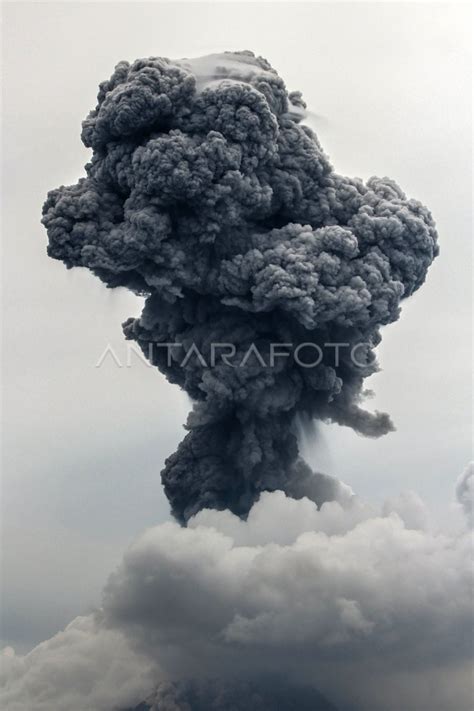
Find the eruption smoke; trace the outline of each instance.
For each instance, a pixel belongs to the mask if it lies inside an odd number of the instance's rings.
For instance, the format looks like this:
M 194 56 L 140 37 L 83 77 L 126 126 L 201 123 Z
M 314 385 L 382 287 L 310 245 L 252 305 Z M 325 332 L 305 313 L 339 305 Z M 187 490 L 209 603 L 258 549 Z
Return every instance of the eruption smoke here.
M 222 682 L 221 680 L 192 680 L 180 682 L 163 682 L 146 702 L 126 711 L 266 711 L 273 709 L 280 711 L 336 711 L 338 710 L 311 686 L 296 686 L 282 682 L 281 679 L 270 677 L 262 680 L 249 682 L 240 680 Z
M 340 484 L 321 474 L 314 474 L 300 457 L 292 425 L 297 415 L 348 425 L 365 436 L 379 436 L 394 428 L 387 414 L 362 410 L 363 380 L 377 370 L 374 349 L 380 341 L 380 327 L 398 319 L 400 302 L 420 286 L 437 251 L 435 226 L 429 210 L 406 196 L 390 178 L 371 178 L 367 183 L 335 174 L 312 129 L 302 124 L 306 108 L 299 92 L 288 93 L 282 80 L 267 61 L 247 51 L 187 60 L 151 58 L 119 63 L 110 79 L 100 85 L 97 106 L 83 123 L 82 141 L 94 151 L 85 179 L 49 192 L 42 219 L 49 236 L 48 254 L 70 267 L 87 267 L 109 287 L 124 286 L 147 297 L 141 317 L 124 322 L 125 337 L 136 341 L 157 368 L 186 391 L 194 403 L 187 424 L 188 434 L 166 464 L 161 477 L 175 517 L 184 522 L 203 508 L 228 509 L 244 517 L 262 490 L 282 489 L 292 497 L 308 496 L 319 505 L 340 495 Z M 331 350 L 316 367 L 304 368 L 293 356 L 276 358 L 272 368 L 253 356 L 240 368 L 222 358 L 211 368 L 212 344 L 233 344 L 238 363 L 253 344 L 267 359 L 273 343 L 321 345 L 342 342 L 360 346 L 356 365 L 345 350 L 337 363 Z M 184 365 L 182 353 L 158 347 L 166 343 L 194 344 L 204 359 L 192 357 Z

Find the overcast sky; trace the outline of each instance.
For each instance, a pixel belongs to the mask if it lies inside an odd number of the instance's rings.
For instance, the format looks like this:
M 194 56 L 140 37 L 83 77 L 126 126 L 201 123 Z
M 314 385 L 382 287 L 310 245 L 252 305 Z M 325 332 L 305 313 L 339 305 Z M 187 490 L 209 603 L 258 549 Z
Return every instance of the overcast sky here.
M 5 556 L 4 636 L 19 652 L 52 635 L 75 615 L 98 603 L 101 587 L 128 542 L 145 528 L 168 518 L 168 504 L 161 491 L 159 473 L 165 457 L 175 450 L 189 406 L 185 395 L 136 358 L 128 369 L 120 322 L 141 312 L 141 300 L 123 290 L 109 291 L 85 270 L 70 272 L 46 256 L 46 233 L 40 224 L 41 206 L 49 189 L 77 181 L 90 154 L 80 142 L 80 123 L 95 103 L 98 83 L 109 76 L 118 60 L 153 55 L 182 57 L 247 48 L 268 58 L 291 89 L 300 89 L 314 115 L 311 122 L 338 173 L 364 178 L 388 175 L 432 210 L 439 229 L 441 252 L 423 288 L 403 306 L 402 319 L 386 329 L 378 354 L 383 371 L 369 381 L 376 393 L 373 406 L 391 413 L 398 430 L 375 442 L 333 425 L 320 427 L 318 441 L 304 446 L 307 459 L 312 464 L 344 480 L 366 499 L 379 500 L 411 487 L 439 512 L 451 500 L 454 481 L 471 456 L 470 260 L 471 210 L 470 23 L 468 5 L 421 4 L 232 3 L 65 3 L 4 3 L 3 233 L 4 237 L 4 418 L 3 476 Z M 109 358 L 98 368 L 94 366 L 109 343 L 124 365 L 121 369 Z

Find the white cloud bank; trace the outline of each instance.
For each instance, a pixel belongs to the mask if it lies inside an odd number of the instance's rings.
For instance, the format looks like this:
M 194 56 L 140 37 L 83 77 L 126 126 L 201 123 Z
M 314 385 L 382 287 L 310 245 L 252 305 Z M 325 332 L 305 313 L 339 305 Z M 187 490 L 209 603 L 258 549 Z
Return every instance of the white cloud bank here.
M 424 711 L 470 711 L 472 703 L 472 610 L 471 540 L 466 524 L 445 532 L 430 525 L 428 514 L 420 499 L 411 493 L 387 503 L 379 513 L 355 499 L 344 508 L 335 502 L 325 504 L 320 511 L 307 499 L 296 501 L 278 492 L 262 494 L 245 523 L 228 512 L 201 511 L 185 529 L 172 522 L 148 530 L 127 552 L 119 569 L 112 575 L 104 591 L 103 608 L 94 618 L 78 618 L 66 630 L 23 657 L 7 657 L 0 700 L 5 711 L 85 711 L 110 711 L 140 702 L 160 678 L 258 676 L 276 672 L 293 681 L 311 682 L 343 711 Z M 469 515 L 468 501 L 473 475 L 471 467 L 457 483 L 458 511 Z
M 133 651 L 125 637 L 118 631 L 106 630 L 97 622 L 94 615 L 75 618 L 65 629 L 49 640 L 40 644 L 29 653 L 23 656 L 16 655 L 12 648 L 4 648 L 0 662 L 0 707 L 5 711 L 108 711 L 135 703 L 138 698 L 143 699 L 160 677 L 154 662 Z

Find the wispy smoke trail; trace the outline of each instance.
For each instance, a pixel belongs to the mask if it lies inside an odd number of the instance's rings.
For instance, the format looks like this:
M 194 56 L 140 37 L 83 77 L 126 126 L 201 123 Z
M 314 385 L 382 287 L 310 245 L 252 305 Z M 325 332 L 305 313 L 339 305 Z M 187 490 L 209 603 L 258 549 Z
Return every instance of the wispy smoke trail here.
M 187 423 L 188 434 L 161 474 L 174 515 L 183 522 L 205 506 L 246 515 L 261 491 L 281 489 L 294 496 L 307 495 L 318 503 L 339 497 L 338 483 L 312 472 L 300 458 L 291 425 L 297 413 L 346 425 L 367 436 L 383 435 L 393 427 L 388 415 L 361 410 L 364 379 L 378 369 L 373 350 L 380 341 L 380 327 L 398 319 L 400 302 L 420 286 L 437 251 L 435 226 L 427 208 L 407 197 L 390 178 L 371 178 L 367 183 L 335 174 L 312 129 L 300 123 L 306 106 L 298 92 L 288 93 L 282 80 L 266 60 L 245 51 L 176 62 L 157 57 L 118 64 L 110 80 L 101 83 L 97 106 L 83 123 L 82 140 L 94 152 L 86 174 L 77 184 L 51 191 L 45 204 L 43 221 L 49 236 L 49 254 L 67 265 L 88 267 L 109 287 L 124 286 L 147 297 L 142 316 L 124 323 L 125 337 L 136 340 L 166 378 L 184 388 L 195 403 Z M 254 343 L 263 354 L 275 343 L 364 343 L 356 365 L 344 351 L 338 364 L 328 352 L 317 366 L 304 369 L 293 356 L 277 358 L 271 369 L 252 357 L 244 368 L 222 361 L 208 368 L 213 343 L 233 344 L 240 359 Z M 157 346 L 167 343 L 194 344 L 207 363 L 193 357 L 183 366 L 182 357 Z

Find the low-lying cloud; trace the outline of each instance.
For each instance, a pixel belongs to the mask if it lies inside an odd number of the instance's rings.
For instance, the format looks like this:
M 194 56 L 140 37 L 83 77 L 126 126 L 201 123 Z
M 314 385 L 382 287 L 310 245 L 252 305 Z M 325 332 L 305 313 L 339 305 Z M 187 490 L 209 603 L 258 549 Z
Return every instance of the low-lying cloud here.
M 30 711 L 34 692 L 37 711 L 89 709 L 93 711 L 132 708 L 150 694 L 160 681 L 176 681 L 175 692 L 183 694 L 182 679 L 219 678 L 222 683 L 265 678 L 268 674 L 279 674 L 290 684 L 310 685 L 322 692 L 341 711 L 418 711 L 422 709 L 468 711 L 471 706 L 472 609 L 471 540 L 466 519 L 442 531 L 432 524 L 424 503 L 412 493 L 386 503 L 379 511 L 355 498 L 324 504 L 320 510 L 308 499 L 295 500 L 278 491 L 261 495 L 245 522 L 228 511 L 204 510 L 190 520 L 187 529 L 172 521 L 146 531 L 128 551 L 105 587 L 102 608 L 89 618 L 78 618 L 66 630 L 23 657 L 7 657 L 1 696 L 9 711 Z M 457 484 L 458 514 L 465 513 L 470 469 Z M 200 708 L 189 704 L 175 709 Z M 157 711 L 169 708 L 154 704 Z
M 106 629 L 98 623 L 95 614 L 76 618 L 63 630 L 50 639 L 40 644 L 24 656 L 16 655 L 11 647 L 3 650 L 0 665 L 0 707 L 6 711 L 108 711 L 136 703 L 137 699 L 144 698 L 160 677 L 155 662 L 135 652 L 121 632 Z

